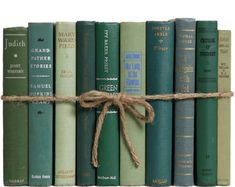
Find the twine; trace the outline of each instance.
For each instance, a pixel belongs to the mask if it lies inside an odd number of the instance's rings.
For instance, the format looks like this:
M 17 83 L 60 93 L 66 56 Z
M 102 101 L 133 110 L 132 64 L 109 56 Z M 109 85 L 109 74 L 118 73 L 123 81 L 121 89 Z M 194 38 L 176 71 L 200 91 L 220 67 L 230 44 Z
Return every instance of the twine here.
M 140 161 L 137 155 L 134 147 L 128 135 L 126 124 L 125 116 L 126 110 L 139 120 L 144 122 L 149 123 L 153 121 L 155 115 L 154 111 L 152 107 L 146 100 L 151 101 L 162 100 L 160 101 L 179 100 L 183 100 L 199 98 L 228 98 L 233 96 L 233 92 L 225 92 L 203 93 L 183 93 L 171 94 L 155 95 L 135 96 L 131 96 L 124 93 L 110 94 L 106 92 L 102 92 L 93 90 L 85 93 L 79 96 L 1 96 L 1 99 L 5 102 L 36 102 L 40 101 L 53 102 L 79 102 L 82 108 L 96 108 L 103 105 L 102 110 L 97 120 L 96 130 L 92 150 L 92 163 L 94 167 L 99 167 L 98 158 L 98 148 L 100 135 L 103 124 L 106 114 L 111 106 L 113 105 L 119 110 L 121 130 L 122 136 L 126 145 L 128 149 L 132 160 L 136 167 L 140 166 Z M 145 108 L 147 115 L 142 114 L 137 110 L 135 106 L 141 106 Z

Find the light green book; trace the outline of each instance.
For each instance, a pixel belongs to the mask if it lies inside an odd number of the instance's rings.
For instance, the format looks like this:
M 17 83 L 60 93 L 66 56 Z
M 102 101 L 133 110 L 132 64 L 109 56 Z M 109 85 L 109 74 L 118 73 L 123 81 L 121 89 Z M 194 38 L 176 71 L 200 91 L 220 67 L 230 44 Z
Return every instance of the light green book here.
M 146 43 L 145 39 L 146 35 L 146 27 L 144 22 L 125 22 L 121 23 L 120 42 L 120 47 L 121 55 L 120 53 L 121 67 L 120 66 L 121 74 L 121 83 L 120 87 L 121 91 L 126 93 L 129 95 L 145 95 L 145 49 Z M 130 155 L 129 151 L 122 137 L 120 137 L 120 185 L 145 185 L 145 124 L 137 120 L 131 115 L 127 111 L 126 116 L 126 126 L 128 133 L 129 138 L 133 145 L 140 161 L 140 165 L 137 169 L 132 161 Z M 142 107 L 137 106 L 136 109 L 144 114 L 146 110 Z
M 75 185 L 75 170 L 76 162 L 75 158 L 76 124 L 76 103 L 56 103 L 55 112 L 55 185 Z M 56 25 L 56 76 L 55 80 L 56 86 L 55 90 L 56 96 L 76 96 L 76 36 L 75 23 L 65 22 L 57 22 Z
M 218 101 L 218 134 L 217 165 L 217 185 L 230 185 L 230 120 L 231 114 L 230 105 L 231 101 L 230 98 L 219 98 Z M 231 90 L 231 31 L 226 30 L 222 30 L 218 32 L 218 92 L 226 92 Z

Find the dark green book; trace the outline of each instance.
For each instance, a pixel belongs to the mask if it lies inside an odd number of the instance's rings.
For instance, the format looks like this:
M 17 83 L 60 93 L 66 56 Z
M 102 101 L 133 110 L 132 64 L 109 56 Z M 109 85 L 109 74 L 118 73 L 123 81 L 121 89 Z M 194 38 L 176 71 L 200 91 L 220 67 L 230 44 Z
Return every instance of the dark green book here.
M 197 99 L 196 102 L 196 185 L 208 185 L 215 186 L 217 178 L 217 99 L 213 98 L 207 99 Z M 217 58 L 218 54 L 217 47 L 218 42 L 217 25 L 217 21 L 198 21 L 197 24 L 196 64 L 196 92 L 202 92 L 206 93 L 211 92 L 217 92 L 218 75 L 218 67 Z
M 146 185 L 172 185 L 172 129 L 173 125 L 172 108 L 173 106 L 172 101 L 152 101 L 151 104 L 156 114 L 154 121 L 146 126 L 147 133 L 146 138 Z M 169 94 L 173 92 L 173 78 L 174 56 L 174 21 L 152 22 L 147 22 L 147 65 L 146 69 L 147 83 L 147 95 L 162 94 Z
M 53 170 L 53 103 L 45 102 L 35 102 L 33 103 L 29 103 L 29 185 L 52 185 L 53 178 L 52 174 Z M 29 96 L 53 96 L 53 60 L 54 48 L 53 44 L 54 40 L 53 35 L 53 23 L 29 23 L 28 27 L 28 31 L 29 69 Z
M 95 89 L 95 22 L 80 21 L 76 23 L 76 31 L 77 49 L 76 47 L 77 52 L 76 65 L 77 71 L 76 84 L 77 82 L 76 90 L 76 94 L 80 95 L 85 92 Z M 95 109 L 85 109 L 81 107 L 79 103 L 77 105 L 77 138 L 76 142 L 77 150 L 76 149 L 77 164 L 76 185 L 95 185 L 95 169 L 91 163 L 91 153 L 93 140 L 93 136 L 96 122 L 95 119 Z
M 119 23 L 96 23 L 96 90 L 108 92 L 114 94 L 119 92 Z M 97 185 L 119 185 L 119 122 L 118 111 L 113 106 L 107 113 L 104 121 L 99 142 L 98 154 L 99 156 L 99 165 L 97 169 Z M 97 117 L 99 116 L 102 108 L 98 108 L 96 112 L 97 112 Z
M 174 185 L 185 186 L 192 186 L 194 183 L 194 99 L 188 99 L 190 100 L 175 101 L 174 114 L 174 179 Z M 195 19 L 189 18 L 177 18 L 175 21 L 176 38 L 175 51 L 175 93 L 195 93 L 195 56 L 196 24 Z
M 28 185 L 28 108 L 27 103 L 23 103 L 19 102 L 10 103 L 4 102 L 3 105 L 3 163 L 4 167 L 3 171 L 4 179 L 4 184 L 8 186 L 11 185 Z M 3 93 L 5 96 L 9 96 L 13 95 L 22 96 L 28 95 L 28 66 L 27 33 L 27 29 L 22 27 L 17 27 L 13 28 L 8 28 L 4 29 L 3 34 L 4 45 L 3 46 Z

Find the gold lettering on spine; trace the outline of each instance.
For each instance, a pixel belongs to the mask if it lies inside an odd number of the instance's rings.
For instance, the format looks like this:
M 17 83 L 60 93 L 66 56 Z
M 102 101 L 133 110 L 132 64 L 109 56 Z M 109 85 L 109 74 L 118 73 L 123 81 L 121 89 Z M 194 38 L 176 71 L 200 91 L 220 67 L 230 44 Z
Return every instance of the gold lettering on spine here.
M 168 51 L 168 47 L 166 46 L 164 46 L 164 40 L 168 37 L 168 33 L 170 29 L 170 27 L 168 26 L 156 26 L 151 28 L 154 30 L 154 35 L 157 40 L 158 40 L 157 44 L 153 46 L 153 50 L 155 51 L 159 51 L 164 52 Z

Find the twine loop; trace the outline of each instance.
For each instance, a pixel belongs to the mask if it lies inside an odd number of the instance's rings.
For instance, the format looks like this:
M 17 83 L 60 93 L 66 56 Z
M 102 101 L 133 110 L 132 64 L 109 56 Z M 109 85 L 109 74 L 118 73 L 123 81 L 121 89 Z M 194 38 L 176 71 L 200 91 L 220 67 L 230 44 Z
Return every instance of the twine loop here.
M 137 155 L 134 147 L 128 135 L 126 124 L 125 116 L 126 110 L 130 113 L 136 118 L 146 123 L 152 122 L 154 118 L 154 111 L 151 105 L 143 98 L 139 99 L 140 98 L 134 98 L 124 93 L 111 94 L 104 92 L 95 91 L 91 91 L 85 93 L 81 95 L 79 100 L 81 107 L 88 108 L 96 108 L 103 105 L 101 112 L 97 120 L 96 129 L 92 150 L 92 163 L 94 167 L 99 167 L 98 158 L 98 148 L 100 135 L 104 120 L 107 113 L 113 104 L 119 111 L 121 130 L 122 135 L 126 145 L 129 151 L 131 158 L 137 168 L 140 164 L 140 161 Z M 135 105 L 143 106 L 146 110 L 147 116 L 138 111 L 135 107 Z

